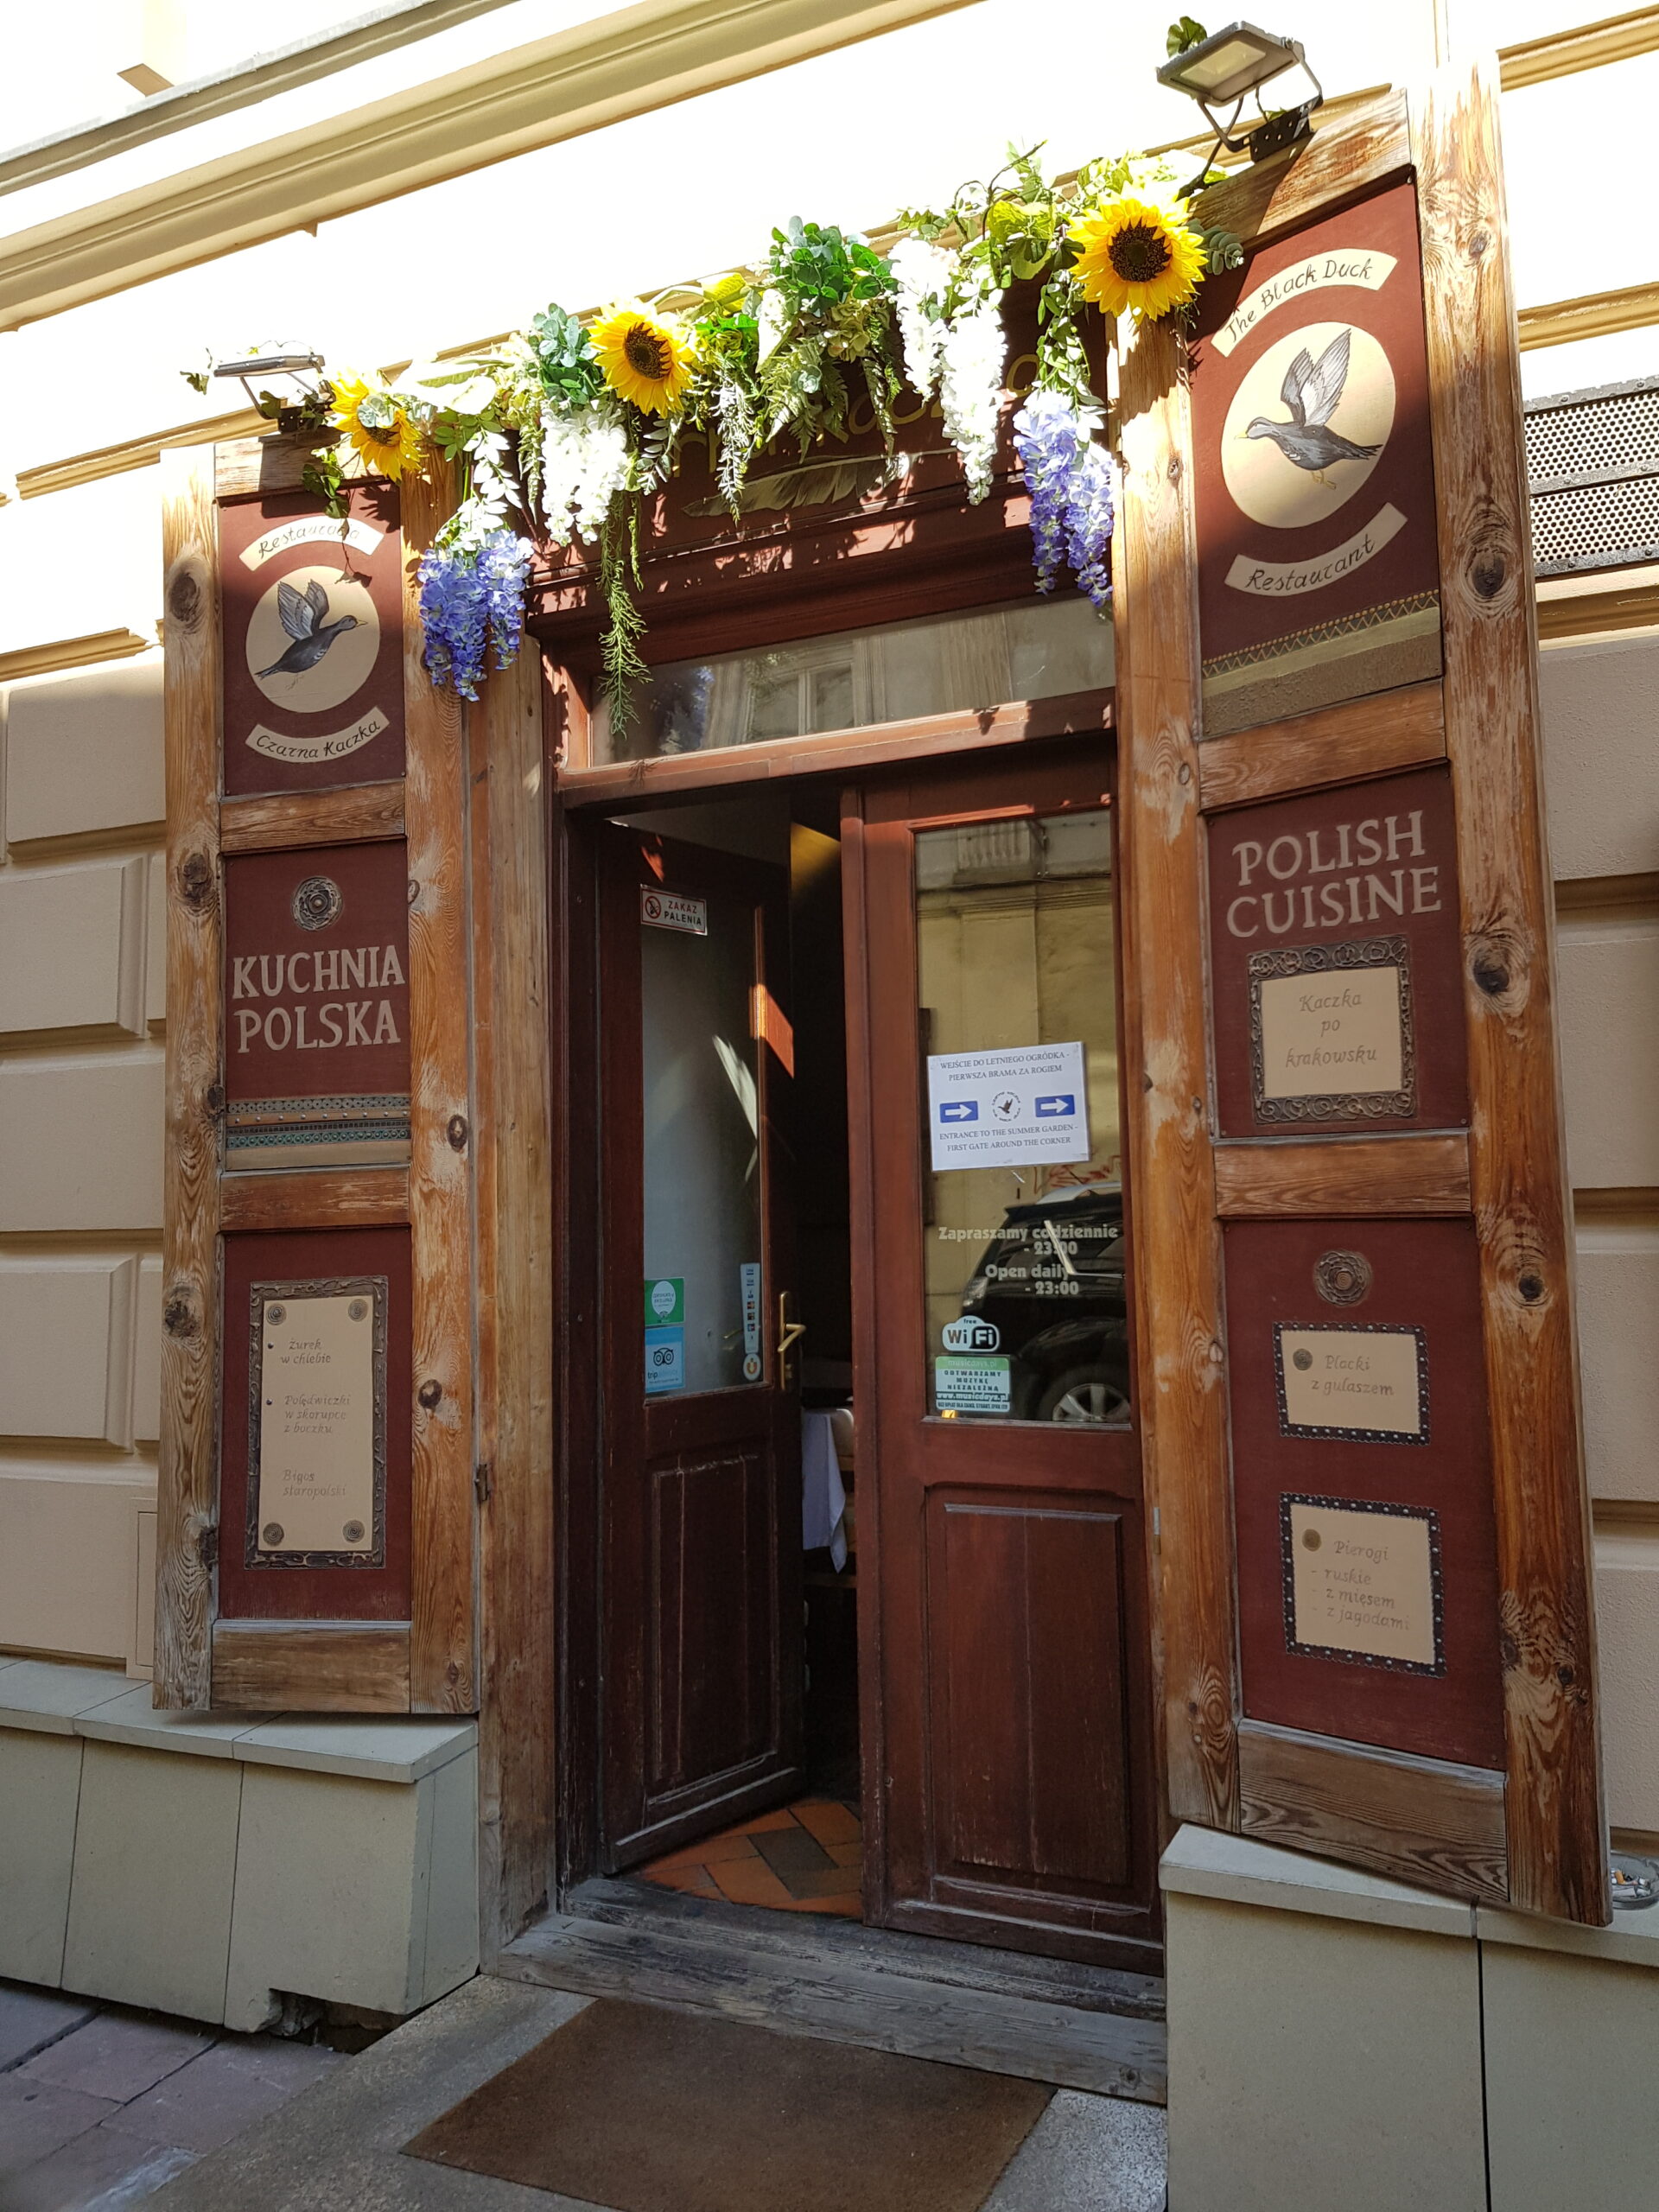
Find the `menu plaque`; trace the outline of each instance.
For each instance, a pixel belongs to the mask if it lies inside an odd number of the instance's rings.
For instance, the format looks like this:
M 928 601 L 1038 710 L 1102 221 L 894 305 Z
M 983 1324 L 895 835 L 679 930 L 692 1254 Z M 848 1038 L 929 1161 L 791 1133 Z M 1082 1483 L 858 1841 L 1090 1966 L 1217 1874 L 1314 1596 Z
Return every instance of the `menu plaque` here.
M 1408 1326 L 1297 1327 L 1274 1324 L 1280 1426 L 1285 1436 L 1424 1444 L 1429 1441 L 1426 1340 L 1422 1329 Z
M 1443 1595 L 1438 1516 L 1431 1510 L 1287 1493 L 1281 1500 L 1286 1641 L 1290 1651 L 1323 1658 L 1345 1659 L 1420 1675 L 1444 1675 Z
M 1415 1105 L 1415 1058 L 1408 943 L 1402 936 L 1251 953 L 1248 968 L 1251 995 L 1251 1066 L 1255 1116 L 1262 1122 L 1356 1119 L 1371 1115 L 1408 1118 Z
M 388 1280 L 384 1276 L 256 1283 L 251 1287 L 249 1471 L 245 1565 L 268 1567 L 382 1567 L 385 1560 L 386 1414 Z

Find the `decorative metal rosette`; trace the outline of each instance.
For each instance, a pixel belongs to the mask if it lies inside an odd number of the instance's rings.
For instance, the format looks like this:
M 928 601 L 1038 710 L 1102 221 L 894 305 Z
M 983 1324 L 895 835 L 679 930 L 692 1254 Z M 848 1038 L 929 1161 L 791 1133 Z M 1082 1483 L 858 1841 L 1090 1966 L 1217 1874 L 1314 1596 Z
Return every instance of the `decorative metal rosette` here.
M 333 924 L 342 912 L 343 898 L 339 885 L 327 876 L 317 875 L 305 878 L 294 891 L 290 907 L 296 922 L 306 931 L 319 931 Z
M 1363 1301 L 1373 1285 L 1373 1268 L 1364 1255 L 1354 1251 L 1332 1250 L 1321 1254 L 1313 1268 L 1314 1287 L 1321 1299 L 1334 1306 L 1351 1306 Z

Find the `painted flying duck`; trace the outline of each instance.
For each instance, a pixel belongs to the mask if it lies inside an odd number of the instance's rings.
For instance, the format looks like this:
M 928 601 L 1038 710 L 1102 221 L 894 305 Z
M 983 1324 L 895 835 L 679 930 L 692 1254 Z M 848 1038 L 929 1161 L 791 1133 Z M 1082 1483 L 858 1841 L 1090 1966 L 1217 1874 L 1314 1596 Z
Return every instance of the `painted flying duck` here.
M 1370 460 L 1382 449 L 1379 445 L 1359 445 L 1330 429 L 1329 417 L 1342 397 L 1349 370 L 1351 330 L 1345 328 L 1325 348 L 1316 365 L 1305 347 L 1297 353 L 1287 373 L 1280 395 L 1292 418 L 1289 423 L 1274 423 L 1263 416 L 1255 417 L 1244 433 L 1248 438 L 1270 437 L 1290 461 L 1323 480 L 1324 471 L 1340 460 Z
M 359 626 L 356 618 L 346 614 L 328 623 L 328 596 L 321 583 L 314 577 L 302 593 L 284 581 L 278 585 L 278 609 L 282 626 L 292 641 L 275 663 L 258 672 L 262 679 L 280 673 L 293 676 L 305 673 L 320 664 L 339 636 Z

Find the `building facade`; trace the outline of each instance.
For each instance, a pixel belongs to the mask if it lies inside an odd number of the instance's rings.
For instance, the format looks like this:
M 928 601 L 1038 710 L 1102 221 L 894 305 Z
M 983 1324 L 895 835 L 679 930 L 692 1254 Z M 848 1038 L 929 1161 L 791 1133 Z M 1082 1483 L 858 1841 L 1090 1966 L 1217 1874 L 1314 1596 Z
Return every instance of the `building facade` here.
M 1222 186 L 1248 258 L 1239 310 L 1408 167 L 1431 200 L 1432 123 L 1494 45 L 1524 422 L 1484 401 L 1478 441 L 1452 441 L 1467 365 L 1512 342 L 1471 327 L 1426 246 L 1421 391 L 1396 352 L 1389 405 L 1422 428 L 1410 463 L 1377 463 L 1402 578 L 1357 677 L 1309 632 L 1269 681 L 1207 612 L 1205 487 L 1177 579 L 1154 494 L 1219 399 L 1230 353 L 1200 320 L 1191 358 L 1147 399 L 1149 355 L 1096 365 L 1122 454 L 1115 632 L 1080 596 L 1032 592 L 1027 487 L 1006 425 L 988 499 L 969 504 L 936 413 L 898 409 L 896 471 L 873 418 L 836 452 L 845 480 L 761 494 L 734 518 L 694 444 L 643 550 L 649 672 L 630 728 L 607 713 L 595 563 L 541 544 L 531 575 L 525 650 L 471 705 L 438 691 L 420 663 L 410 563 L 454 495 L 435 473 L 353 496 L 360 566 L 340 727 L 325 773 L 295 687 L 309 669 L 275 673 L 319 556 L 308 447 L 178 372 L 277 336 L 394 377 L 411 359 L 464 358 L 550 298 L 577 308 L 752 262 L 796 212 L 876 235 L 904 205 L 1046 140 L 1052 168 L 1130 143 L 1170 144 L 1193 111 L 1153 81 L 1164 27 L 1070 8 L 1036 29 L 1003 2 L 747 10 L 425 6 L 334 23 L 273 55 L 213 53 L 187 11 L 121 17 L 59 130 L 0 161 L 0 1974 L 250 2029 L 327 2004 L 399 2018 L 484 1968 L 531 1974 L 537 1929 L 569 1921 L 575 1892 L 801 1800 L 856 1805 L 863 1885 L 830 1883 L 873 1929 L 1059 1958 L 1167 1991 L 1171 2203 L 1535 2207 L 1641 2202 L 1653 2145 L 1641 2057 L 1656 1940 L 1639 1910 L 1605 1922 L 1605 1847 L 1659 1857 L 1659 1478 L 1649 1470 L 1659 1158 L 1647 1065 L 1659 1034 L 1650 652 L 1659 626 L 1659 538 L 1646 513 L 1654 286 L 1624 225 L 1597 233 L 1568 205 L 1568 166 L 1635 200 L 1642 103 L 1659 17 L 1583 24 L 1427 6 L 1370 25 L 1322 10 L 1300 35 L 1327 94 L 1281 229 Z M 1276 1675 L 1300 1642 L 1250 1615 L 1251 1500 L 1242 1470 L 1300 1432 L 1374 1447 L 1382 1430 L 1296 1413 L 1296 1349 L 1283 1348 L 1278 1421 L 1265 1446 L 1236 1397 L 1248 1313 L 1277 1311 L 1273 1237 L 1313 1236 L 1306 1266 L 1399 1238 L 1401 1297 L 1448 1300 L 1408 1375 L 1434 1594 L 1402 1672 L 1350 1665 L 1316 1711 Z M 1390 1181 L 1342 1154 L 1346 1198 L 1271 1204 L 1228 1144 L 1304 1133 L 1319 1092 L 1262 1077 L 1273 1001 L 1231 1059 L 1221 995 L 1256 931 L 1317 937 L 1319 918 L 1402 948 L 1418 1009 L 1386 1094 L 1399 1103 L 1323 1116 L 1328 1141 L 1420 1147 Z M 1555 1670 L 1569 1747 L 1528 1768 L 1495 1655 L 1516 1622 L 1456 1502 L 1491 1459 L 1506 1561 L 1578 1494 L 1580 1424 L 1594 1622 L 1574 1600 L 1574 1558 L 1556 1560 L 1566 1627 Z M 1459 590 L 1508 623 L 1496 651 L 1512 674 L 1538 644 L 1535 718 L 1554 914 L 1494 908 L 1481 925 L 1443 895 L 1532 820 L 1527 799 L 1477 836 L 1493 696 L 1465 700 Z M 362 1447 L 339 1446 L 343 1516 L 303 1484 L 277 1513 L 261 1378 L 343 1362 Z M 1521 1358 L 1460 1273 L 1492 1253 L 1483 1158 L 1524 1189 L 1553 1315 Z M 1457 536 L 1465 483 L 1508 454 L 1531 482 L 1532 575 L 1492 581 Z M 1532 953 L 1535 1158 L 1505 1117 L 1512 1080 L 1469 1031 L 1461 969 L 1493 1001 Z M 1191 806 L 1213 805 L 1201 882 L 1197 810 L 1150 780 L 1173 709 L 1161 658 L 1199 608 L 1204 742 Z M 1375 728 L 1343 728 L 1341 776 L 1259 758 L 1268 722 L 1307 759 L 1315 720 L 1380 698 Z M 1286 1544 L 1356 1541 L 1340 1474 L 1303 1483 Z M 1575 1384 L 1506 1478 L 1514 1405 L 1551 1359 Z M 1131 2094 L 1164 2094 L 1144 2016 L 1108 2060 Z M 1187 1479 L 1177 1433 L 1213 1432 L 1231 1488 Z M 1283 1740 L 1372 1746 L 1360 1764 L 1261 1764 Z M 90 127 L 117 68 L 149 68 L 159 89 Z M 1179 1153 L 1142 1098 L 1198 1088 Z M 1027 1105 L 1051 1129 L 1025 1150 L 977 1131 Z M 1563 1131 L 1568 1236 L 1551 1245 L 1546 1193 Z M 1490 1675 L 1450 1720 L 1419 1681 Z M 809 1419 L 809 1524 L 794 1529 L 798 1411 Z M 1011 393 L 1035 303 L 1009 295 Z M 1214 1717 L 1184 1684 L 1216 1668 Z

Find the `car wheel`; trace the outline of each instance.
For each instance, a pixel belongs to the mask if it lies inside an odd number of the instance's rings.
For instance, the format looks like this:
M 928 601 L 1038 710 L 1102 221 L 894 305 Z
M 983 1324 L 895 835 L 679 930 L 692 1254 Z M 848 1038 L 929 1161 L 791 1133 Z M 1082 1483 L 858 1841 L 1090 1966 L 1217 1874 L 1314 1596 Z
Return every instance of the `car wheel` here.
M 1096 1426 L 1121 1420 L 1128 1414 L 1128 1402 L 1118 1381 L 1109 1370 L 1094 1365 L 1065 1370 L 1047 1385 L 1037 1404 L 1037 1419 Z

